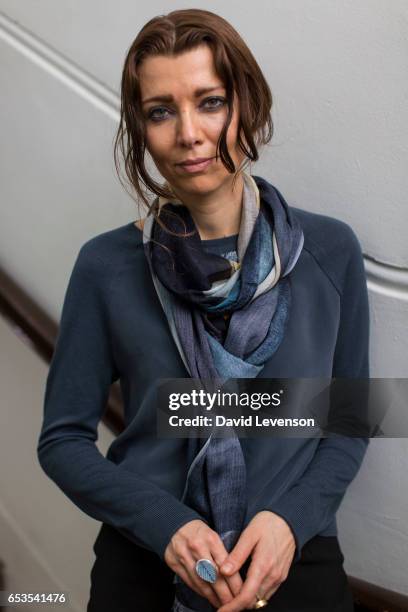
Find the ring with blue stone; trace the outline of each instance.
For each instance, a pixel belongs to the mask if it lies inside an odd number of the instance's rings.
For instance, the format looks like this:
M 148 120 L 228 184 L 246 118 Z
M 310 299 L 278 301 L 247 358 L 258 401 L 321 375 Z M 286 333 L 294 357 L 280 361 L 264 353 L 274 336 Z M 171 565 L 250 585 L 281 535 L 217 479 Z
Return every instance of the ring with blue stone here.
M 217 579 L 218 575 L 218 571 L 216 565 L 211 561 L 207 559 L 201 559 L 196 562 L 195 570 L 199 577 L 205 581 L 211 583 L 215 583 Z

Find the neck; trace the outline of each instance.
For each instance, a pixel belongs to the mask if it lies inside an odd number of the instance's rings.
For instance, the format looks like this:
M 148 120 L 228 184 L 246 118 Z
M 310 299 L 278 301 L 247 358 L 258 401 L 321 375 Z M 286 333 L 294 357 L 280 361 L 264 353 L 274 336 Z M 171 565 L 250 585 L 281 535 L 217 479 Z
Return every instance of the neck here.
M 239 233 L 241 218 L 244 180 L 240 172 L 232 189 L 232 180 L 215 191 L 202 195 L 198 195 L 187 193 L 185 195 L 178 190 L 176 194 L 189 210 L 202 240 L 207 240 L 219 238 Z

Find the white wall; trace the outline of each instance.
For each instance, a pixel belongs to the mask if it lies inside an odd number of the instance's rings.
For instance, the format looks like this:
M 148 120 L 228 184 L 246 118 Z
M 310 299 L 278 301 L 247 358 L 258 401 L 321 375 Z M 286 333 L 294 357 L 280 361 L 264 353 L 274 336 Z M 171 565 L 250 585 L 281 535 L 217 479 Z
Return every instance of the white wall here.
M 66 593 L 70 604 L 65 608 L 67 612 L 83 612 L 89 599 L 90 573 L 94 557 L 92 549 L 100 524 L 77 509 L 43 472 L 36 458 L 36 451 L 43 413 L 43 393 L 48 368 L 44 362 L 17 337 L 9 325 L 0 316 L 0 385 L 2 390 L 0 416 L 0 557 L 5 563 L 6 591 L 33 593 Z M 98 430 L 99 437 L 97 445 L 101 452 L 105 453 L 114 436 L 101 423 Z M 35 612 L 41 609 L 38 604 L 23 607 L 28 612 Z M 62 609 L 61 606 L 50 606 L 52 610 Z
M 408 3 L 404 0 L 386 3 L 375 0 L 260 0 L 256 3 L 207 2 L 204 7 L 228 18 L 249 44 L 268 79 L 274 98 L 275 137 L 251 172 L 264 176 L 278 187 L 292 205 L 341 218 L 351 224 L 361 241 L 368 262 L 372 335 L 371 350 L 372 376 L 407 377 L 408 322 L 407 175 L 408 84 L 407 75 Z M 127 0 L 119 3 L 71 2 L 0 0 L 1 106 L 1 178 L 3 201 L 0 213 L 0 261 L 54 317 L 58 317 L 68 277 L 80 245 L 91 236 L 138 217 L 135 205 L 123 192 L 113 174 L 112 143 L 117 117 L 119 80 L 125 52 L 141 26 L 152 16 L 173 10 L 174 4 L 154 1 L 144 5 Z M 373 440 L 360 473 L 350 488 L 338 516 L 348 572 L 397 591 L 408 593 L 406 567 L 408 495 L 397 479 L 405 477 L 407 465 L 407 440 Z M 43 547 L 43 553 L 54 564 L 51 552 Z M 191 7 L 190 3 L 180 2 L 176 8 Z M 88 540 L 81 550 L 89 554 Z

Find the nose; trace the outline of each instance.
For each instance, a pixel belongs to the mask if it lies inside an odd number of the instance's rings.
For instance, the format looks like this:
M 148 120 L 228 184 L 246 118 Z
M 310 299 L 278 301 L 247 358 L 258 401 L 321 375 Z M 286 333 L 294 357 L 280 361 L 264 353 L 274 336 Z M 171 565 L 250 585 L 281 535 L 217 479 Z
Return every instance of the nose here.
M 180 112 L 177 124 L 177 136 L 178 144 L 182 146 L 191 148 L 193 146 L 202 142 L 202 137 L 199 119 L 194 111 L 194 110 L 187 109 Z

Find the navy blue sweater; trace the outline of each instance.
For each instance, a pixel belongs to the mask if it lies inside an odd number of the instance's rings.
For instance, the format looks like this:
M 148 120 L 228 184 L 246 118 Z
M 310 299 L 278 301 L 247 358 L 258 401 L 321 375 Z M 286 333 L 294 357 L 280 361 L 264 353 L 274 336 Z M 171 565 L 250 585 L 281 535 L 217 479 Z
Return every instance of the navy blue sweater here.
M 110 524 L 135 543 L 155 552 L 162 558 L 172 536 L 185 522 L 202 517 L 181 502 L 188 467 L 185 439 L 157 438 L 154 386 L 159 378 L 188 378 L 152 282 L 143 249 L 142 233 L 132 222 L 91 238 L 80 249 L 67 287 L 56 346 L 46 384 L 43 422 L 38 445 L 38 457 L 43 470 L 80 509 L 97 520 Z M 319 377 L 367 377 L 369 322 L 367 290 L 361 247 L 353 231 L 343 221 L 291 207 L 303 227 L 305 243 L 297 264 L 291 272 L 292 307 L 284 339 L 259 376 L 264 378 Z M 324 439 L 284 438 L 241 439 L 247 470 L 249 502 L 245 524 L 260 510 L 270 510 L 282 516 L 292 529 L 296 542 L 295 559 L 299 558 L 303 545 L 315 535 L 328 536 L 337 534 L 336 513 L 348 486 L 359 470 L 368 442 L 366 438 L 329 437 Z M 125 429 L 111 445 L 105 458 L 96 447 L 97 427 L 105 409 L 110 385 L 119 378 L 124 402 Z M 266 198 L 271 187 L 265 180 L 261 196 Z

